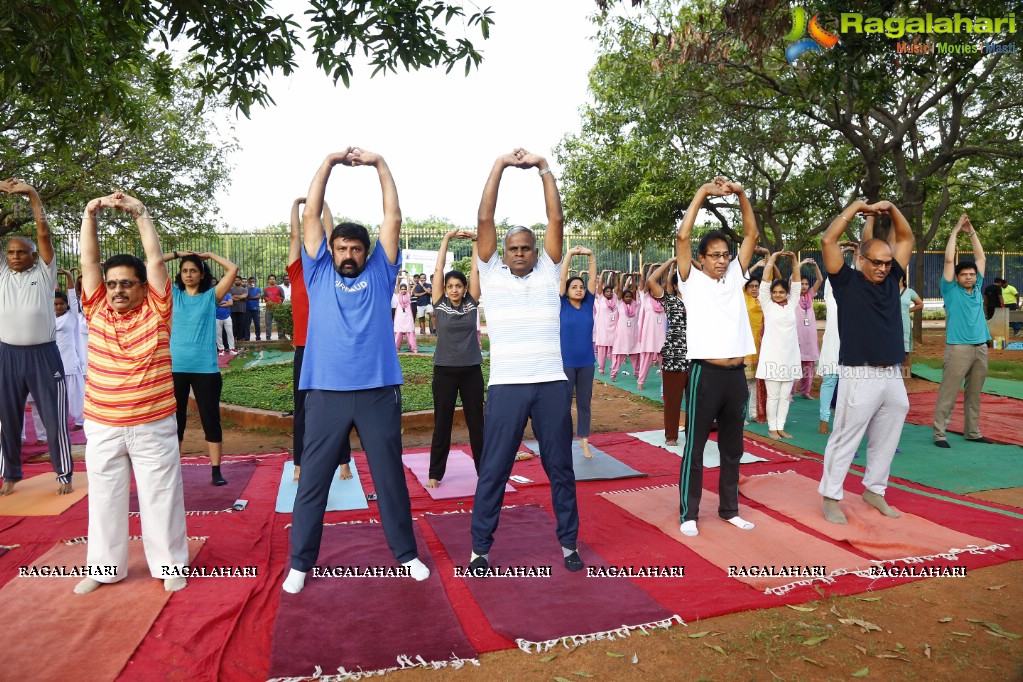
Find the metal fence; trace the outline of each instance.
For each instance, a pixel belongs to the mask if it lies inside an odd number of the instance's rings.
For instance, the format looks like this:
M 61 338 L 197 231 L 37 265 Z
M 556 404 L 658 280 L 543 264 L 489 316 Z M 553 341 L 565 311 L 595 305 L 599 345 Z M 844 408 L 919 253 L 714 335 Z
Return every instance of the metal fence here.
M 246 234 L 225 233 L 198 238 L 181 238 L 172 235 L 163 237 L 164 251 L 210 251 L 238 263 L 242 277 L 256 277 L 261 285 L 271 273 L 280 277 L 285 270 L 288 257 L 289 235 L 268 233 Z M 643 263 L 664 261 L 674 255 L 674 244 L 649 244 L 641 250 L 627 251 L 606 248 L 601 236 L 583 231 L 567 230 L 565 234 L 565 249 L 579 245 L 590 248 L 597 255 L 598 270 L 608 269 L 623 272 L 638 271 Z M 911 286 L 925 299 L 940 299 L 939 285 L 944 263 L 944 251 L 929 251 L 924 254 L 923 285 L 920 289 L 914 283 L 915 253 L 911 259 L 909 273 Z M 986 281 L 1000 276 L 1020 288 L 1023 281 L 1023 252 L 997 252 L 987 254 Z M 101 253 L 106 257 L 118 253 L 131 253 L 141 256 L 142 250 L 137 233 L 126 232 L 101 235 Z M 406 249 L 438 250 L 445 232 L 433 229 L 404 229 L 401 234 L 401 246 Z M 77 232 L 69 234 L 54 234 L 54 245 L 58 255 L 58 267 L 67 268 L 78 265 L 78 236 Z M 466 240 L 451 240 L 449 250 L 456 260 L 471 255 L 471 245 Z M 824 269 L 820 250 L 803 250 L 797 254 L 799 259 L 812 258 Z M 586 267 L 581 259 L 575 263 L 577 268 Z M 542 243 L 543 230 L 538 230 L 537 238 Z M 217 266 L 213 264 L 215 276 Z

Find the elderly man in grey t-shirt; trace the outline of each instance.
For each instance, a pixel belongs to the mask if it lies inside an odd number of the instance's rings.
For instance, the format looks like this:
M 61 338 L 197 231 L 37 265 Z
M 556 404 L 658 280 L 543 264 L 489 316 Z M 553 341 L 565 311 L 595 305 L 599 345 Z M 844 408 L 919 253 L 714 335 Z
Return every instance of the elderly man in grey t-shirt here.
M 12 494 L 16 483 L 23 478 L 20 439 L 27 396 L 30 391 L 47 433 L 52 466 L 57 474 L 58 494 L 71 493 L 73 464 L 68 429 L 68 405 L 64 369 L 56 342 L 55 318 L 53 299 L 57 268 L 48 225 L 41 202 L 34 187 L 14 178 L 0 182 L 0 193 L 26 196 L 30 201 L 36 224 L 38 247 L 27 237 L 13 237 L 7 242 L 4 259 L 0 260 L 0 351 L 0 444 L 0 473 L 3 479 L 0 495 Z

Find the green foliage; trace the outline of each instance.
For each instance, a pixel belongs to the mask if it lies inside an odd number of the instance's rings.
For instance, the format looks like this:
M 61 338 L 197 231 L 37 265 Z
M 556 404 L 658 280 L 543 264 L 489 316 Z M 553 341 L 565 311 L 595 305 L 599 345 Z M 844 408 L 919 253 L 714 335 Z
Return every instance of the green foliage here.
M 273 319 L 277 325 L 279 338 L 283 338 L 286 334 L 290 338 L 293 334 L 294 325 L 293 318 L 293 314 L 291 302 L 285 302 L 280 304 L 268 304 L 271 308 L 271 312 Z
M 0 99 L 26 98 L 43 119 L 56 123 L 73 112 L 87 118 L 108 113 L 119 119 L 140 122 L 151 113 L 130 101 L 133 77 L 141 71 L 152 70 L 156 96 L 169 96 L 173 79 L 170 54 L 184 54 L 183 60 L 197 70 L 197 83 L 202 99 L 223 99 L 248 117 L 251 107 L 272 104 L 264 79 L 276 72 L 289 76 L 296 67 L 295 54 L 303 48 L 295 18 L 274 13 L 268 0 L 237 2 L 226 0 L 126 0 L 115 6 L 95 0 L 11 0 L 0 15 L 0 62 L 5 65 L 0 81 Z M 477 9 L 466 17 L 461 3 L 442 0 L 308 0 L 306 37 L 320 69 L 348 86 L 358 51 L 375 73 L 441 65 L 449 70 L 464 61 L 466 74 L 483 58 L 467 37 L 450 38 L 444 29 L 453 25 L 487 38 L 493 22 L 491 8 Z
M 946 313 L 944 309 L 940 308 L 941 309 L 927 310 L 922 311 L 922 319 L 927 320 L 946 320 Z

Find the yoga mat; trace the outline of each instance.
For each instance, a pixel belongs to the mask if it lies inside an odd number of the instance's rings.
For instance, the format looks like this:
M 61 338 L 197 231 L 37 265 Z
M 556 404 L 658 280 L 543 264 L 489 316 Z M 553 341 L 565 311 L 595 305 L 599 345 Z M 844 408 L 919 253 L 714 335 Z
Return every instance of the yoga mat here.
M 578 440 L 573 439 L 572 446 L 573 468 L 576 481 L 612 480 L 647 476 L 647 474 L 640 472 L 625 464 L 592 445 L 590 447 L 593 458 L 586 458 Z M 524 445 L 541 457 L 538 440 L 525 440 Z
M 1023 399 L 1023 382 L 1005 379 L 986 377 L 982 391 L 988 394 Z M 940 384 L 942 376 L 942 369 L 932 367 L 915 362 L 912 366 L 912 375 Z
M 838 504 L 849 521 L 848 525 L 834 524 L 824 520 L 818 488 L 818 482 L 789 470 L 785 473 L 740 478 L 739 488 L 743 495 L 804 525 L 836 541 L 848 543 L 862 552 L 881 560 L 913 559 L 941 554 L 957 554 L 970 548 L 992 548 L 996 544 L 988 540 L 952 530 L 901 509 L 902 517 L 888 518 L 863 501 L 860 495 L 846 494 Z
M 652 430 L 650 431 L 629 433 L 629 435 L 650 444 L 664 449 L 682 458 L 685 445 L 685 432 L 680 430 L 677 446 L 666 446 L 663 430 Z M 703 464 L 705 468 L 720 468 L 720 452 L 716 441 L 708 438 L 704 450 Z M 770 461 L 764 458 L 756 456 L 744 451 L 739 463 L 749 463 Z
M 40 455 L 49 454 L 49 445 L 45 443 L 41 445 L 35 445 L 37 436 L 34 426 L 34 422 L 29 411 L 24 414 L 25 422 L 25 430 L 26 440 L 22 442 L 22 458 L 23 462 Z M 69 426 L 69 438 L 71 446 L 87 444 L 84 430 L 80 428 L 76 430 Z
M 416 666 L 442 666 L 447 662 L 461 663 L 476 656 L 445 593 L 435 563 L 426 549 L 426 542 L 416 529 L 420 560 L 432 571 L 427 581 L 418 582 L 410 577 L 316 577 L 310 572 L 302 592 L 296 595 L 282 593 L 272 640 L 270 677 L 306 677 L 351 672 L 387 671 Z M 377 524 L 342 524 L 324 527 L 317 567 L 358 567 L 362 569 L 401 568 L 389 550 L 382 528 Z
M 210 464 L 181 464 L 184 495 L 184 505 L 186 514 L 196 514 L 218 512 L 230 510 L 243 493 L 256 468 L 256 461 L 241 461 L 237 462 L 223 461 L 221 467 L 222 474 L 228 482 L 225 486 L 213 486 L 211 480 L 212 475 Z M 137 492 L 133 480 L 129 503 L 129 513 L 139 513 Z
M 692 538 L 681 534 L 678 512 L 679 490 L 677 484 L 629 491 L 601 493 L 601 497 L 660 530 L 671 539 L 685 546 L 727 574 L 730 567 L 823 567 L 819 576 L 768 576 L 735 575 L 735 579 L 765 593 L 782 595 L 798 586 L 818 581 L 832 582 L 835 577 L 867 569 L 871 565 L 868 560 L 797 529 L 762 512 L 740 505 L 740 516 L 757 527 L 749 531 L 740 530 L 717 516 L 718 495 L 708 490 L 703 491 L 701 503 L 702 516 L 698 523 L 699 535 Z
M 1023 486 L 1023 467 L 1019 466 L 1021 453 L 1018 446 L 1012 445 L 970 443 L 958 437 L 950 438 L 952 449 L 940 449 L 933 446 L 933 428 L 907 423 L 903 425 L 897 453 L 892 464 L 891 475 L 940 489 L 961 494 L 985 490 Z M 791 406 L 786 430 L 794 435 L 794 439 L 782 441 L 824 455 L 828 436 L 816 433 L 819 420 L 818 403 L 797 398 Z M 865 465 L 866 444 L 861 442 L 855 464 Z M 746 430 L 766 435 L 766 425 L 750 424 Z
M 294 359 L 294 351 L 266 350 L 259 350 L 251 353 L 249 357 L 253 358 L 244 364 L 244 369 L 248 370 L 257 367 L 293 363 Z
M 353 479 L 340 480 L 338 476 L 339 469 L 335 470 L 330 487 L 326 511 L 339 511 L 363 509 L 368 509 L 368 504 L 354 458 L 350 463 Z M 285 462 L 281 477 L 275 509 L 279 513 L 292 513 L 298 488 L 298 483 L 294 481 L 294 462 L 289 460 Z
M 56 495 L 58 485 L 55 474 L 42 474 L 23 479 L 16 484 L 12 494 L 0 497 L 0 516 L 58 516 L 86 496 L 88 491 L 88 482 L 85 472 L 78 471 L 72 478 L 73 493 L 65 495 Z
M 402 459 L 404 466 L 410 470 L 432 499 L 437 500 L 470 497 L 474 497 L 478 478 L 472 458 L 462 450 L 450 450 L 445 474 L 438 488 L 427 488 L 425 484 L 429 481 L 430 452 L 414 452 L 403 455 Z M 510 484 L 505 485 L 505 494 L 517 492 Z
M 604 375 L 596 371 L 594 378 L 610 386 L 615 387 L 627 392 L 644 397 L 657 402 L 664 402 L 661 393 L 662 381 L 659 367 L 655 366 L 651 367 L 642 391 L 639 390 L 635 375 L 636 371 L 629 359 L 623 364 L 616 381 L 612 383 L 610 375 L 611 358 L 609 356 Z
M 151 577 L 140 539 L 129 541 L 129 574 L 122 582 L 103 586 L 88 595 L 77 595 L 72 591 L 82 577 L 16 577 L 0 590 L 0 602 L 7 613 L 23 615 L 5 619 L 5 641 L 2 674 L 3 679 L 64 682 L 69 679 L 92 680 L 112 680 L 118 677 L 172 595 L 164 590 L 162 581 Z M 32 566 L 71 567 L 85 565 L 87 545 L 83 542 L 70 545 L 60 542 L 34 562 Z M 39 637 L 44 631 L 48 642 L 60 641 L 60 652 L 45 649 Z M 193 560 L 203 544 L 203 540 L 189 540 L 189 558 Z
M 550 568 L 550 577 L 461 577 L 493 629 L 528 652 L 546 650 L 565 641 L 575 643 L 616 635 L 626 635 L 628 629 L 647 627 L 668 627 L 676 615 L 658 604 L 629 579 L 587 577 L 587 570 L 572 573 L 564 567 L 562 553 L 554 532 L 555 520 L 537 505 L 502 508 L 500 523 L 490 555 L 491 567 Z M 471 513 L 426 515 L 428 522 L 457 566 L 467 566 L 472 548 L 470 531 Z M 579 555 L 588 566 L 608 566 L 603 558 L 584 543 L 578 542 Z
M 981 435 L 999 443 L 1023 446 L 1023 431 L 1020 427 L 1020 418 L 1023 414 L 1023 401 L 1012 398 L 982 394 L 979 421 Z M 910 410 L 907 416 L 907 421 L 920 426 L 933 427 L 935 407 L 938 393 L 934 392 L 910 394 Z M 951 420 L 945 431 L 964 434 L 964 395 L 960 391 L 952 412 Z

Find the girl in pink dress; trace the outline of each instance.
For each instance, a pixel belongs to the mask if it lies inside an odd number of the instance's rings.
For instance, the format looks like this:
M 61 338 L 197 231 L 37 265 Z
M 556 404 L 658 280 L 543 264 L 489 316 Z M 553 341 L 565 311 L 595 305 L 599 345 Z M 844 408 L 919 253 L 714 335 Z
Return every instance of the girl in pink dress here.
M 596 354 L 599 374 L 604 375 L 608 356 L 612 354 L 618 317 L 620 313 L 621 301 L 615 293 L 614 284 L 614 272 L 609 279 L 604 280 L 605 270 L 600 280 L 605 282 L 602 291 L 602 295 L 597 296 L 594 303 L 594 343 Z
M 639 296 L 640 307 L 639 360 L 637 379 L 637 388 L 642 391 L 650 370 L 654 362 L 661 363 L 660 353 L 665 341 L 667 329 L 666 316 L 662 304 L 647 291 L 647 277 L 642 277 L 641 282 L 641 290 Z M 658 264 L 647 264 L 652 267 Z
M 418 353 L 417 342 L 415 336 L 415 326 L 411 306 L 411 298 L 408 292 L 407 284 L 401 282 L 400 277 L 396 282 L 395 293 L 397 297 L 397 303 L 394 316 L 393 326 L 396 350 L 401 351 L 403 336 L 407 341 L 412 353 Z
M 638 372 L 639 356 L 639 319 L 640 305 L 636 300 L 632 287 L 633 279 L 631 275 L 619 286 L 624 288 L 621 294 L 614 341 L 612 349 L 613 359 L 611 371 L 612 381 L 616 381 L 619 372 L 627 357 L 631 360 L 632 367 L 634 372 Z
M 816 280 L 811 287 L 809 278 L 805 275 L 801 277 L 801 293 L 797 308 L 797 334 L 802 368 L 801 377 L 793 383 L 792 392 L 793 397 L 798 392 L 802 394 L 804 398 L 811 399 L 811 389 L 817 361 L 819 357 L 818 335 L 813 300 L 823 282 L 823 277 L 818 265 L 809 257 L 800 262 L 798 266 L 812 265 L 815 270 Z

